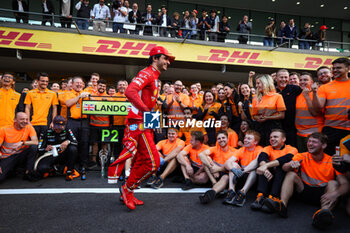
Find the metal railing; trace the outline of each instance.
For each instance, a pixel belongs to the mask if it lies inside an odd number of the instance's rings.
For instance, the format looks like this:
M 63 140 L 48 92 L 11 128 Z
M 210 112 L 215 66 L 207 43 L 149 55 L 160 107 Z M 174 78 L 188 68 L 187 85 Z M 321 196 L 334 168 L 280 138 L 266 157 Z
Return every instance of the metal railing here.
M 343 42 L 327 41 L 320 42 L 316 40 L 312 40 L 291 38 L 275 37 L 269 38 L 264 35 L 239 33 L 231 32 L 225 33 L 212 32 L 209 30 L 203 30 L 188 28 L 180 28 L 164 27 L 160 25 L 152 25 L 128 23 L 122 23 L 126 34 L 134 34 L 151 36 L 158 37 L 169 37 L 182 39 L 183 41 L 196 39 L 197 40 L 213 41 L 225 43 L 246 44 L 256 46 L 264 46 L 264 41 L 270 41 L 271 50 L 281 47 L 296 49 L 301 49 L 301 44 L 308 49 L 318 50 L 326 52 L 350 52 L 350 43 Z M 48 22 L 52 27 L 63 27 L 62 20 L 62 16 L 53 14 L 46 14 L 34 12 L 21 12 L 27 14 L 28 24 L 33 25 L 43 25 L 43 21 L 45 17 L 45 26 Z M 17 22 L 14 14 L 19 12 L 10 9 L 0 8 L 0 21 L 7 22 Z M 75 29 L 77 25 L 75 23 L 83 20 L 89 23 L 87 30 L 94 31 L 93 22 L 98 20 L 75 17 L 72 17 L 70 27 Z M 104 32 L 113 32 L 113 24 L 118 23 L 111 20 L 104 20 L 105 27 Z M 84 31 L 82 28 L 78 28 L 79 33 Z

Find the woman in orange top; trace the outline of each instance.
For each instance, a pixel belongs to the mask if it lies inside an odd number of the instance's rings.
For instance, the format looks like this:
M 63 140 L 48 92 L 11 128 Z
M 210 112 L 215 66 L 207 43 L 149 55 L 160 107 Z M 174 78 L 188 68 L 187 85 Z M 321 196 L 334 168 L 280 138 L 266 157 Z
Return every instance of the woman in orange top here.
M 211 90 L 206 90 L 203 96 L 203 102 L 201 107 L 199 108 L 198 113 L 195 118 L 198 120 L 200 120 L 204 121 L 209 120 L 214 121 L 219 118 L 219 111 L 222 105 L 220 103 L 216 102 L 215 101 L 215 97 Z M 208 138 L 208 143 L 210 146 L 214 146 L 216 141 L 216 133 L 214 125 L 215 124 L 214 122 L 213 127 L 209 127 L 205 128 L 207 132 Z
M 253 118 L 256 122 L 255 129 L 262 134 L 262 139 L 261 144 L 265 146 L 269 144 L 269 137 L 272 129 L 281 129 L 281 125 L 280 120 L 284 119 L 286 108 L 282 95 L 277 93 L 274 85 L 273 80 L 269 75 L 261 75 L 256 80 L 256 85 L 257 95 L 253 99 L 253 113 L 252 111 Z
M 198 85 L 195 84 L 191 85 L 191 94 L 189 96 L 190 102 L 189 107 L 192 108 L 193 114 L 197 114 L 198 112 L 198 110 L 202 104 L 203 100 L 203 97 L 199 95 L 199 91 L 197 86 Z
M 227 102 L 227 98 L 225 92 L 223 88 L 220 88 L 218 91 L 218 97 L 217 102 L 221 103 L 223 105 Z

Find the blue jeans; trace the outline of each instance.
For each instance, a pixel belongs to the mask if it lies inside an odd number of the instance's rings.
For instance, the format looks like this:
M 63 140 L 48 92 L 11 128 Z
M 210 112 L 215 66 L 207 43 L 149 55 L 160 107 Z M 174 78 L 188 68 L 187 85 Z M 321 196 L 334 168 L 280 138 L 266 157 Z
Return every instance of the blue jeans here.
M 88 30 L 89 25 L 89 21 L 86 19 L 77 19 L 76 23 L 77 23 L 78 28 L 81 30 Z
M 123 27 L 123 23 L 119 23 L 113 22 L 113 32 L 118 32 L 118 28 L 120 31 L 120 33 L 126 33 L 126 31 Z
M 304 49 L 309 50 L 310 48 L 310 46 L 308 42 L 306 41 L 299 41 L 299 45 L 298 43 L 299 49 Z
M 263 37 L 263 42 L 264 46 L 269 46 L 273 47 L 274 46 L 273 39 L 274 38 L 265 37 L 264 39 Z

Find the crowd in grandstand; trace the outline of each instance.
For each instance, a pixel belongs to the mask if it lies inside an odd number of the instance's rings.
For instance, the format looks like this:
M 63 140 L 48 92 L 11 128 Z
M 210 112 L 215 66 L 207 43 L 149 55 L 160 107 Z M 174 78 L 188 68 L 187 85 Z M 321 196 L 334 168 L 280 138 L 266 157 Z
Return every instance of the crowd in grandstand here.
M 161 158 L 160 169 L 145 184 L 156 189 L 163 187 L 166 178 L 177 170 L 183 177 L 183 190 L 188 190 L 198 185 L 211 184 L 212 189 L 200 196 L 200 202 L 204 204 L 211 202 L 223 189 L 228 191 L 223 203 L 242 207 L 246 201 L 246 195 L 256 182 L 257 198 L 251 205 L 252 209 L 271 213 L 276 212 L 283 217 L 287 217 L 287 204 L 294 191 L 298 197 L 310 203 L 316 203 L 322 207 L 313 215 L 313 224 L 317 227 L 323 227 L 331 223 L 333 218 L 332 210 L 341 197 L 347 195 L 350 191 L 349 179 L 350 157 L 350 84 L 349 76 L 350 62 L 349 58 L 338 58 L 332 62 L 332 67 L 321 66 L 316 70 L 317 78 L 310 73 L 290 73 L 284 68 L 272 74 L 256 75 L 252 70 L 249 74 L 247 82 L 236 86 L 231 83 L 218 83 L 205 90 L 199 82 L 186 87 L 180 80 L 162 85 L 155 110 L 163 114 L 163 124 L 172 126 L 154 130 L 154 139 Z M 97 73 L 92 73 L 89 82 L 78 76 L 51 85 L 51 90 L 48 89 L 49 77 L 48 73 L 39 73 L 30 88 L 26 88 L 21 94 L 14 91 L 15 75 L 6 71 L 1 76 L 0 105 L 0 181 L 14 174 L 14 168 L 22 167 L 25 179 L 32 181 L 60 174 L 69 182 L 78 177 L 85 181 L 88 169 L 96 169 L 108 162 L 107 158 L 117 159 L 124 146 L 121 142 L 125 128 L 126 116 L 82 115 L 82 100 L 119 101 L 123 102 L 127 101 L 125 94 L 128 87 L 128 81 L 119 80 L 116 87 L 107 85 L 106 81 Z M 101 131 L 106 128 L 118 129 L 120 143 L 111 143 L 101 142 Z M 195 122 L 218 122 L 221 124 L 185 125 L 179 124 L 186 121 Z M 124 179 L 128 178 L 132 161 L 132 156 L 125 164 Z M 108 170 L 108 180 L 114 183 L 117 179 L 115 170 Z M 350 199 L 347 198 L 347 210 L 350 215 Z M 142 84 L 135 78 L 134 82 Z
M 93 26 L 93 30 L 105 32 L 108 25 L 106 21 L 112 21 L 112 30 L 116 33 L 121 33 L 140 34 L 140 30 L 145 35 L 151 35 L 157 34 L 164 37 L 195 39 L 224 42 L 229 32 L 239 33 L 238 38 L 239 43 L 243 44 L 247 44 L 252 28 L 252 23 L 246 15 L 236 25 L 232 25 L 228 22 L 229 16 L 223 15 L 220 20 L 217 10 L 213 9 L 208 11 L 203 8 L 200 13 L 195 9 L 184 9 L 182 14 L 178 12 L 169 13 L 166 6 L 162 6 L 159 12 L 152 12 L 152 4 L 148 4 L 145 11 L 141 12 L 136 2 L 132 4 L 127 0 L 115 0 L 110 7 L 106 5 L 104 0 L 99 0 L 99 3 L 91 4 L 89 0 L 81 0 L 77 2 L 70 0 L 61 0 L 59 12 L 61 27 L 65 27 L 70 28 L 73 20 L 73 10 L 77 9 L 76 20 L 77 25 L 80 30 L 88 30 L 91 21 Z M 278 26 L 273 18 L 269 18 L 267 26 L 265 28 L 265 37 L 262 39 L 264 46 L 279 46 L 292 47 L 293 41 L 297 40 L 299 49 L 318 49 L 325 46 L 327 27 L 323 24 L 317 32 L 312 32 L 310 23 L 306 22 L 303 28 L 298 29 L 295 24 L 294 19 L 289 19 L 289 22 L 282 20 Z M 12 8 L 17 22 L 28 23 L 28 5 L 25 0 L 13 0 Z M 42 20 L 42 25 L 46 25 L 47 21 L 52 27 L 55 8 L 51 0 L 42 0 L 42 13 L 44 14 Z

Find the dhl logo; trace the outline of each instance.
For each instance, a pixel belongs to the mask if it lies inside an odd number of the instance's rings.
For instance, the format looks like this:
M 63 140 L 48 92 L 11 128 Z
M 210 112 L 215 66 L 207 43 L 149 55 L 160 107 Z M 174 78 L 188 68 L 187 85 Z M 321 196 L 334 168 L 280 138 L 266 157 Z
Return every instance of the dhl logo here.
M 123 55 L 138 55 L 149 56 L 149 51 L 154 47 L 158 45 L 156 44 L 140 42 L 127 42 L 123 43 L 123 44 L 118 41 L 114 40 L 98 40 L 96 43 L 100 45 L 97 47 L 93 47 L 83 46 L 82 49 L 85 52 L 89 52 L 102 53 L 111 54 L 115 53 Z
M 198 55 L 196 60 L 205 61 L 224 62 L 231 63 L 244 64 L 258 65 L 269 66 L 273 65 L 273 61 L 259 60 L 260 53 L 256 52 L 249 52 L 233 51 L 232 53 L 226 50 L 212 49 L 208 52 L 212 54 L 209 56 L 202 56 Z
M 312 57 L 306 57 L 305 60 L 306 63 L 296 63 L 294 64 L 295 68 L 303 68 L 316 69 L 320 67 L 321 66 L 331 66 L 332 64 L 333 59 L 328 58 L 323 60 L 322 58 Z
M 30 42 L 30 40 L 33 36 L 34 34 L 33 33 L 29 33 L 15 32 L 11 31 L 7 32 L 3 30 L 0 30 L 0 45 L 13 45 L 21 47 L 38 48 L 47 49 L 51 49 L 53 44 L 49 43 L 44 43 Z

